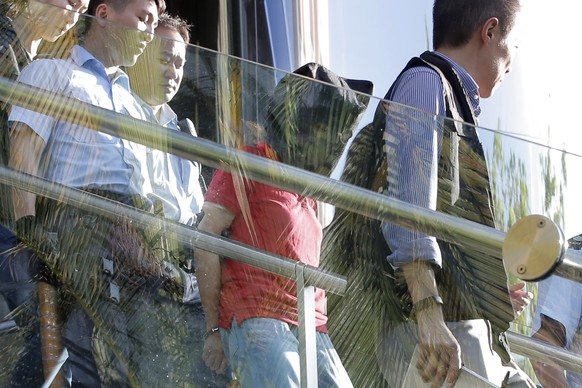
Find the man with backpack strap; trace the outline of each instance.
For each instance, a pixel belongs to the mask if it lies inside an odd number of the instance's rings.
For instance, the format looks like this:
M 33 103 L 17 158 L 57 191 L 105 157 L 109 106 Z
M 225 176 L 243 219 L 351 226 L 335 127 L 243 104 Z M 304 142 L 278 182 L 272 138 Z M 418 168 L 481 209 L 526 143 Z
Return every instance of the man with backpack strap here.
M 480 98 L 490 97 L 510 70 L 514 51 L 517 46 L 514 29 L 520 8 L 519 0 L 436 0 L 433 9 L 433 44 L 435 49 L 411 60 L 392 86 L 386 97 L 390 102 L 386 107 L 385 148 L 388 170 L 388 195 L 406 202 L 494 227 L 494 218 L 485 156 L 475 128 L 480 110 Z M 424 382 L 439 388 L 443 382 L 451 387 L 465 372 L 463 366 L 496 385 L 535 386 L 511 359 L 504 338 L 504 332 L 530 295 L 518 289 L 509 290 L 502 260 L 483 252 L 447 242 L 385 222 L 383 232 L 391 252 L 387 260 L 396 269 L 395 274 L 407 286 L 400 296 L 412 306 L 408 321 L 400 324 L 393 321 L 386 324 L 386 338 L 409 341 L 416 336 L 418 360 L 409 367 L 402 383 L 406 386 L 418 386 Z M 385 364 L 385 375 L 390 379 L 394 356 L 410 360 L 412 355 L 395 352 L 395 345 L 384 352 L 390 361 Z

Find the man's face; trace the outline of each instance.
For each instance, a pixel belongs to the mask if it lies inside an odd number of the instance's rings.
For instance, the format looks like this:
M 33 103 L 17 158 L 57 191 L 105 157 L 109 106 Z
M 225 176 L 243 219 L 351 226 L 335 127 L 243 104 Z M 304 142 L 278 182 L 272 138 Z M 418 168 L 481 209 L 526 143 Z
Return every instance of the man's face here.
M 87 9 L 89 0 L 31 0 L 29 4 L 29 10 L 34 21 L 30 26 L 38 30 L 43 40 L 53 42 L 74 26 L 78 20 L 80 13 L 84 13 Z
M 157 8 L 155 2 L 151 0 L 132 0 L 123 10 L 117 10 L 113 7 L 107 4 L 107 21 L 109 22 L 106 27 L 110 29 L 110 34 L 111 38 L 110 45 L 112 52 L 109 54 L 115 57 L 115 64 L 121 66 L 132 66 L 144 51 L 148 43 L 152 40 L 155 27 L 157 26 L 158 18 Z
M 480 79 L 476 80 L 479 86 L 479 93 L 482 98 L 490 97 L 502 82 L 506 74 L 510 71 L 514 55 L 518 45 L 518 39 L 516 31 L 514 29 L 504 36 L 498 26 L 489 45 L 485 49 L 482 71 Z
M 136 80 L 139 85 L 134 86 L 134 90 L 138 93 L 143 100 L 151 106 L 158 106 L 171 101 L 177 92 L 183 79 L 184 67 L 186 60 L 186 45 L 180 34 L 176 31 L 164 27 L 156 28 L 155 37 L 132 70 L 132 74 L 139 72 L 140 74 Z M 149 75 L 145 78 L 143 74 Z

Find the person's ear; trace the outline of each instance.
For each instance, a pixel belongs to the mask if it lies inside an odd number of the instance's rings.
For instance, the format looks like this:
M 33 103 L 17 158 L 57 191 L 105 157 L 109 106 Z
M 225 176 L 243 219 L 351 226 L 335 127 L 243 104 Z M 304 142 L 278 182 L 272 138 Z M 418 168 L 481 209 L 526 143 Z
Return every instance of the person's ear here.
M 487 19 L 482 26 L 481 31 L 481 39 L 484 43 L 488 42 L 493 38 L 495 34 L 500 33 L 499 28 L 499 19 L 495 17 L 490 17 L 492 18 Z
M 105 25 L 111 11 L 109 5 L 105 3 L 101 3 L 96 7 L 95 12 L 95 17 L 100 26 L 104 26 Z

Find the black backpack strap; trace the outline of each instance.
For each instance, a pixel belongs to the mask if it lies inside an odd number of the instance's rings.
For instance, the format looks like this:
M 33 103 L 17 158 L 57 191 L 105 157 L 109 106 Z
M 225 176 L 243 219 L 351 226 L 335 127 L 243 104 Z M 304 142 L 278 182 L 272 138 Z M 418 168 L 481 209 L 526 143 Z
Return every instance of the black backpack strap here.
M 197 132 L 193 123 L 189 118 L 184 118 L 178 122 L 178 127 L 181 131 L 185 133 L 193 136 L 197 136 Z M 206 193 L 207 189 L 207 186 L 201 170 L 202 170 L 202 166 L 197 162 L 191 161 L 196 165 L 198 165 L 200 169 L 199 182 L 201 186 L 203 193 Z
M 181 131 L 185 133 L 189 134 L 193 136 L 197 136 L 197 133 L 194 125 L 192 121 L 188 118 L 184 118 L 178 122 L 178 126 Z
M 450 85 L 456 98 L 456 106 L 461 115 L 463 121 L 475 125 L 476 122 L 472 108 L 467 95 L 466 90 L 463 86 L 458 74 L 447 61 L 440 56 L 432 52 L 427 51 L 420 55 L 420 59 L 438 68 L 447 81 Z
M 426 51 L 419 56 L 411 59 L 400 73 L 396 79 L 398 80 L 404 72 L 415 67 L 430 67 L 440 75 L 445 89 L 450 88 L 453 94 L 446 93 L 446 102 L 447 116 L 455 119 L 459 119 L 470 124 L 477 124 L 467 95 L 458 75 L 447 61 L 438 55 L 430 51 Z M 398 82 L 394 82 L 383 99 L 390 101 L 392 98 L 395 86 Z M 381 114 L 380 109 L 383 103 L 380 103 L 375 115 Z M 461 117 L 455 117 L 455 111 L 459 113 Z
M 458 135 L 465 135 L 465 127 L 463 122 L 467 122 L 474 125 L 476 122 L 468 97 L 458 75 L 449 63 L 441 57 L 434 53 L 426 51 L 418 57 L 411 59 L 399 75 L 389 90 L 385 98 L 387 101 L 382 101 L 378 107 L 383 109 L 375 114 L 382 113 L 385 127 L 385 120 L 386 110 L 390 100 L 393 96 L 394 88 L 403 73 L 412 68 L 417 67 L 429 67 L 439 75 L 442 81 L 444 92 L 446 116 L 453 119 L 452 133 L 450 156 L 450 161 L 451 199 L 451 203 L 454 204 L 458 198 L 460 192 L 458 148 Z

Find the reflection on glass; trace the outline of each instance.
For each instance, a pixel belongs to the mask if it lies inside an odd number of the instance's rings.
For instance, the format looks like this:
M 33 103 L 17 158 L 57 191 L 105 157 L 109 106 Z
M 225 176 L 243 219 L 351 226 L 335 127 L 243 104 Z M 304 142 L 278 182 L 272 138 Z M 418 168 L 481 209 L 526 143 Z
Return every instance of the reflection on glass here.
M 495 216 L 485 223 L 504 231 L 518 219 L 532 212 L 546 213 L 558 222 L 567 224 L 577 211 L 561 199 L 580 167 L 581 157 L 466 124 L 453 122 L 367 96 L 361 84 L 345 83 L 342 88 L 183 44 L 184 37 L 170 28 L 142 49 L 134 67 L 125 68 L 132 91 L 140 98 L 136 99 L 125 86 L 121 69 L 101 79 L 93 73 L 91 83 L 83 77 L 82 86 L 93 85 L 96 101 L 89 100 L 80 87 L 69 91 L 67 81 L 59 85 L 52 81 L 71 63 L 67 53 L 73 38 L 67 37 L 41 49 L 70 62 L 36 61 L 26 71 L 21 63 L 16 73 L 12 56 L 2 56 L 2 68 L 13 69 L 2 76 L 13 79 L 22 72 L 21 80 L 34 79 L 39 86 L 168 128 L 156 138 L 157 146 L 148 148 L 84 126 L 100 125 L 101 116 L 87 121 L 87 109 L 63 118 L 59 109 L 48 115 L 35 114 L 32 107 L 15 109 L 13 119 L 47 129 L 45 157 L 49 152 L 55 159 L 44 159 L 37 171 L 29 171 L 50 181 L 55 181 L 148 211 L 195 228 L 201 214 L 205 184 L 229 175 L 232 179 L 228 190 L 214 182 L 209 195 L 213 202 L 228 201 L 228 209 L 237 209 L 236 224 L 224 224 L 216 232 L 279 255 L 292 256 L 280 246 L 294 236 L 293 231 L 307 233 L 307 223 L 282 220 L 272 211 L 273 202 L 254 202 L 257 186 L 281 195 L 280 201 L 299 199 L 314 213 L 314 198 L 302 197 L 312 186 L 295 193 L 274 188 L 295 182 L 289 172 L 279 165 L 263 177 L 274 184 L 258 184 L 248 173 L 245 158 L 227 162 L 213 159 L 212 163 L 193 154 L 189 161 L 172 156 L 176 129 L 189 136 L 195 132 L 201 138 L 245 149 L 319 175 L 328 175 L 356 126 L 359 129 L 346 160 L 342 180 L 389 197 L 399 186 L 387 187 L 387 175 L 393 167 L 386 159 L 383 134 L 386 111 L 397 133 L 410 133 L 408 124 L 439 126 L 448 134 L 442 146 L 454 150 L 453 128 L 472 134 L 478 131 L 483 154 L 476 153 L 473 145 L 459 142 L 459 172 L 450 171 L 451 182 L 459 178 L 458 192 L 454 182 L 444 195 L 450 200 L 436 210 L 467 218 L 464 212 L 475 212 L 466 205 L 463 190 L 479 199 L 474 203 L 487 204 L 488 186 L 482 185 L 482 175 L 488 170 Z M 4 274 L 14 274 L 15 265 L 24 264 L 24 274 L 39 269 L 28 267 L 33 248 L 43 281 L 53 284 L 58 292 L 50 300 L 60 324 L 55 332 L 69 351 L 68 365 L 75 359 L 75 349 L 88 349 L 93 360 L 87 377 L 105 383 L 128 380 L 133 385 L 191 384 L 220 387 L 239 378 L 236 368 L 248 359 L 217 365 L 202 354 L 205 340 L 217 335 L 212 330 L 220 319 L 232 322 L 232 315 L 208 322 L 196 293 L 198 279 L 206 270 L 194 267 L 193 247 L 180 245 L 168 230 L 158 224 L 140 229 L 127 217 L 108 218 L 99 212 L 82 211 L 40 197 L 33 202 L 36 218 L 16 229 L 12 219 L 2 219 L 9 244 L 19 244 L 18 249 L 2 248 L 0 309 L 2 318 L 0 341 L 4 350 L 0 367 L 0 386 L 37 364 L 35 381 L 44 381 L 43 367 L 40 360 L 20 358 L 22 354 L 37 354 L 47 335 L 39 333 L 39 319 L 47 319 L 45 310 L 36 314 L 36 280 L 14 279 Z M 385 258 L 392 254 L 382 234 L 382 221 L 337 208 L 333 222 L 323 230 L 312 218 L 308 219 L 313 230 L 308 240 L 320 253 L 310 263 L 348 278 L 348 289 L 344 295 L 327 294 L 327 312 L 321 305 L 319 318 L 327 317 L 325 325 L 338 356 L 354 386 L 388 386 L 386 376 L 404 376 L 406 368 L 399 362 L 386 362 L 386 357 L 413 354 L 415 340 L 397 332 L 386 333 L 386 322 L 414 322 L 409 320 L 410 305 L 401 276 Z M 507 284 L 518 283 L 511 277 L 508 281 L 499 257 L 465 245 L 445 232 L 437 236 L 457 260 L 443 291 L 449 314 L 471 316 L 476 310 L 485 311 L 492 324 L 502 329 L 514 321 L 513 330 L 528 336 L 539 331 L 534 313 L 542 311 L 544 295 L 552 294 L 529 283 L 526 288 L 540 300 L 528 306 L 516 322 L 507 296 Z M 285 308 L 295 298 L 294 281 L 221 258 L 219 263 L 226 272 L 217 279 L 223 290 L 239 298 L 251 290 L 234 275 L 250 273 L 262 280 L 269 277 L 285 290 Z M 575 353 L 579 327 L 568 323 L 579 318 L 574 308 L 558 307 L 562 315 L 552 318 L 564 324 L 566 348 Z M 431 239 L 418 220 L 393 219 L 400 228 L 422 239 Z M 414 134 L 388 140 L 389 152 L 399 153 L 406 145 L 421 142 Z M 85 343 L 74 343 L 75 334 L 66 322 L 86 322 L 88 329 Z M 253 302 L 265 310 L 276 309 L 282 301 L 270 294 Z M 236 298 L 224 300 L 239 322 L 245 318 Z M 109 82 L 130 104 L 109 101 Z M 11 305 L 15 288 L 28 285 L 28 295 Z M 373 111 L 380 107 L 373 123 L 359 122 L 365 109 Z M 356 196 L 353 201 L 368 209 L 376 205 Z M 288 320 L 292 328 L 298 319 L 295 305 Z M 8 201 L 1 208 L 9 216 L 13 209 Z M 130 129 L 133 135 L 148 127 L 137 125 Z M 411 162 L 420 163 L 425 159 L 421 152 Z M 18 240 L 13 232 L 29 233 Z M 20 147 L 16 136 L 10 150 Z M 207 364 L 228 374 L 217 374 Z M 65 379 L 70 371 L 68 366 L 62 370 Z M 122 52 L 129 41 L 119 42 Z M 5 102 L 10 102 L 7 93 L 1 92 Z M 332 191 L 333 180 L 325 184 Z M 406 176 L 395 181 L 404 184 Z

